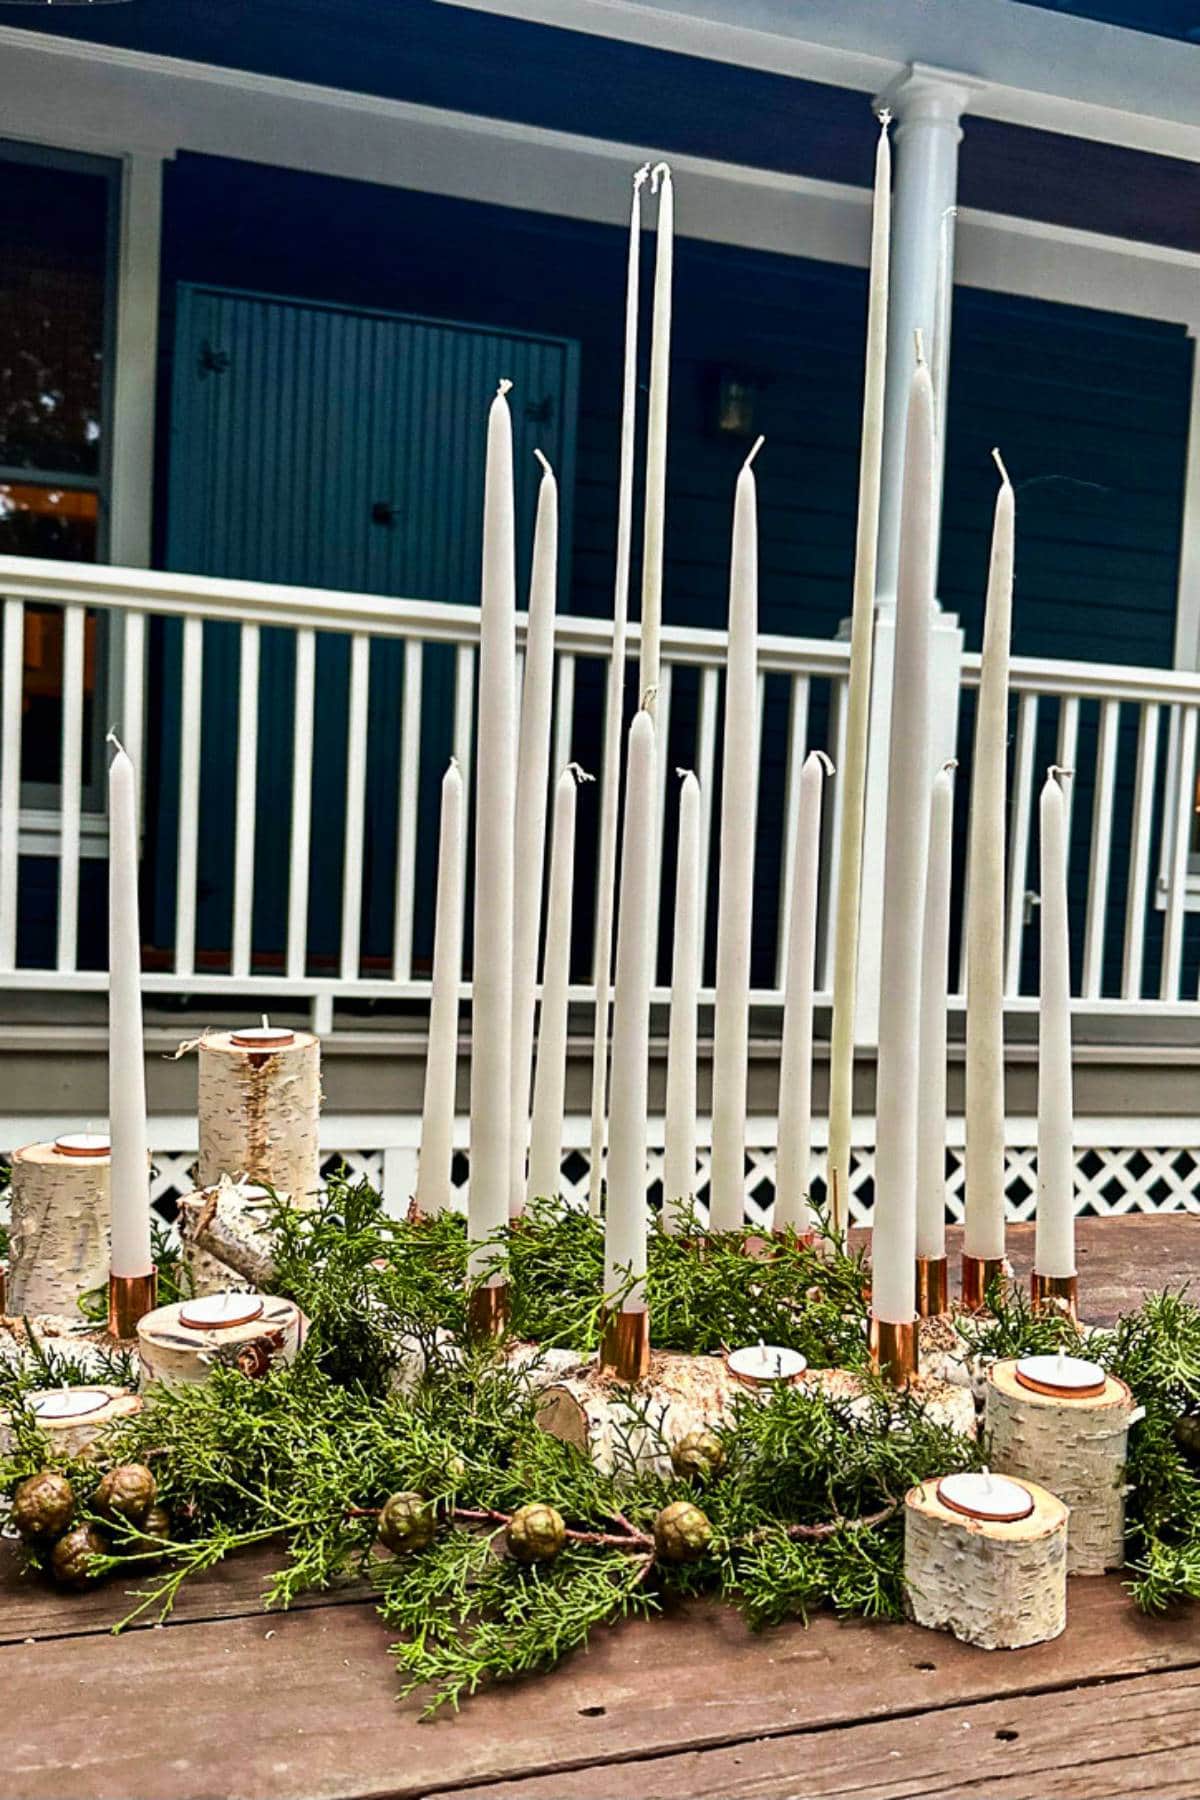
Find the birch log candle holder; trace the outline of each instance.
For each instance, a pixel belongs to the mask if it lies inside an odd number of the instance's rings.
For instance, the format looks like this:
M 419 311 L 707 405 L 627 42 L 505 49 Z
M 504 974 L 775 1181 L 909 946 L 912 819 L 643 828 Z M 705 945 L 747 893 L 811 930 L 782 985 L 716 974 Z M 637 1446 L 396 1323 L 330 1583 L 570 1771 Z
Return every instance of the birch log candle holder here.
M 182 1198 L 177 1222 L 184 1265 L 189 1274 L 193 1295 L 202 1296 L 236 1288 L 246 1281 L 263 1288 L 270 1287 L 273 1270 L 269 1257 L 270 1244 L 266 1224 L 272 1203 L 271 1190 L 255 1182 L 223 1180 L 213 1187 L 197 1191 Z
M 25 1402 L 56 1456 L 70 1459 L 86 1456 L 93 1445 L 110 1427 L 141 1410 L 143 1399 L 123 1388 L 97 1383 L 93 1385 L 34 1390 L 25 1395 Z M 0 1415 L 0 1453 L 8 1454 L 13 1448 L 10 1414 Z
M 254 1379 L 265 1375 L 272 1366 L 293 1362 L 303 1336 L 303 1316 L 292 1301 L 250 1292 L 225 1292 L 164 1306 L 146 1315 L 139 1323 L 137 1333 L 141 1388 L 156 1383 L 169 1388 L 204 1382 L 216 1365 L 232 1366 Z
M 263 1026 L 203 1035 L 196 1044 L 199 1057 L 198 1103 L 199 1127 L 198 1187 L 209 1188 L 224 1176 L 264 1184 L 296 1206 L 307 1206 L 320 1183 L 319 1120 L 321 1099 L 319 1039 L 311 1033 Z
M 996 1362 L 987 1373 L 985 1415 L 995 1467 L 1015 1477 L 1040 1481 L 1059 1494 L 1070 1509 L 1067 1566 L 1071 1574 L 1100 1574 L 1124 1565 L 1125 1471 L 1128 1429 L 1136 1409 L 1128 1386 L 1093 1363 L 1062 1354 Z
M 73 1132 L 51 1142 L 31 1144 L 13 1153 L 11 1180 L 11 1232 L 8 1304 L 13 1314 L 73 1314 L 81 1294 L 106 1286 L 109 1271 L 110 1165 L 108 1136 Z
M 1020 1648 L 1057 1637 L 1066 1628 L 1067 1504 L 1038 1484 L 992 1476 L 985 1472 L 927 1481 L 909 1490 L 905 1500 L 904 1570 L 907 1611 L 916 1623 L 986 1649 Z

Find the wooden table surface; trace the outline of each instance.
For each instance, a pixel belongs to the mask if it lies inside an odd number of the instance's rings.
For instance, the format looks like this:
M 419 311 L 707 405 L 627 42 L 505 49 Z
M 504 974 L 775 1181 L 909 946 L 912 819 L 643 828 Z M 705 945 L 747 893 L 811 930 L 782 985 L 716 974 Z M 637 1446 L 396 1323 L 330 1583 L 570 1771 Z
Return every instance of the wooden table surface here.
M 1194 1796 L 1200 1792 L 1200 1611 L 1152 1621 L 1138 1615 L 1117 1577 L 1071 1581 L 1068 1630 L 1058 1641 L 1023 1651 L 986 1653 L 914 1627 L 820 1618 L 751 1636 L 737 1614 L 715 1604 L 691 1604 L 671 1617 L 606 1631 L 555 1673 L 480 1695 L 457 1715 L 418 1725 L 416 1705 L 397 1705 L 386 1627 L 357 1593 L 315 1597 L 289 1614 L 267 1614 L 259 1597 L 268 1560 L 248 1554 L 185 1590 L 172 1622 L 113 1638 L 106 1628 L 125 1608 L 112 1588 L 66 1597 L 21 1574 L 7 1544 L 0 1571 L 0 1795 L 20 1800 L 217 1800 L 358 1800 L 370 1796 L 476 1797 L 480 1800 L 655 1800 L 678 1796 L 767 1797 L 1027 1797 Z M 1200 1220 L 1181 1216 L 1080 1221 L 1080 1281 L 1087 1316 L 1102 1321 L 1200 1265 Z M 1032 1246 L 1028 1226 L 1009 1233 L 1018 1267 Z

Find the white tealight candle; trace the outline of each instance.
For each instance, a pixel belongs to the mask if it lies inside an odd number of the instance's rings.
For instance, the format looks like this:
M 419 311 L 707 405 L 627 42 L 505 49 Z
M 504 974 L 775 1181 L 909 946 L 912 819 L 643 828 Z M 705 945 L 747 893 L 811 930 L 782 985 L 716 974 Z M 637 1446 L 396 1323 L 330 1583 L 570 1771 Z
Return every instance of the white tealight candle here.
M 108 1157 L 110 1153 L 110 1141 L 108 1135 L 88 1132 L 69 1133 L 58 1137 L 54 1140 L 54 1148 L 57 1153 L 68 1156 L 82 1158 L 101 1158 Z
M 998 1522 L 1014 1522 L 1028 1517 L 1034 1510 L 1033 1496 L 1024 1485 L 1007 1477 L 994 1475 L 986 1468 L 978 1472 L 967 1472 L 946 1476 L 938 1482 L 937 1491 L 939 1500 L 952 1510 L 977 1519 Z
M 731 1374 L 742 1381 L 764 1385 L 793 1382 L 807 1370 L 807 1360 L 802 1354 L 790 1348 L 761 1344 L 731 1351 L 727 1358 L 727 1366 Z
M 1056 1354 L 1032 1355 L 1018 1360 L 1015 1373 L 1020 1384 L 1034 1391 L 1048 1393 L 1060 1398 L 1089 1398 L 1103 1392 L 1106 1384 L 1106 1375 L 1102 1366 L 1091 1360 L 1069 1356 L 1060 1349 Z
M 80 1418 L 101 1410 L 108 1402 L 109 1396 L 100 1390 L 89 1388 L 72 1388 L 64 1386 L 60 1389 L 30 1392 L 26 1397 L 27 1405 L 39 1420 L 66 1420 Z
M 180 1323 L 188 1328 L 200 1330 L 229 1328 L 251 1322 L 262 1315 L 263 1303 L 257 1296 L 243 1292 L 224 1291 L 188 1301 L 179 1313 Z
M 231 1033 L 231 1041 L 239 1047 L 255 1050 L 275 1050 L 291 1046 L 295 1041 L 295 1033 L 289 1030 L 270 1026 L 265 1017 L 261 1026 L 239 1028 Z

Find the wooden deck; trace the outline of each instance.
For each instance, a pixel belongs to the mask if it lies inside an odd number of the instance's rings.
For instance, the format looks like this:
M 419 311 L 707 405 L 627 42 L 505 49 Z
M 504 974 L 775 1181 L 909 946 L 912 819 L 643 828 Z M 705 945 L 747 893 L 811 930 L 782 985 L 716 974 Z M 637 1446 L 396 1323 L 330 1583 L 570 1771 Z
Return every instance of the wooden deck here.
M 7 1544 L 0 1581 L 0 1685 L 4 1716 L 0 1794 L 19 1800 L 217 1800 L 365 1800 L 369 1796 L 535 1800 L 683 1797 L 942 1797 L 986 1794 L 987 1800 L 1196 1795 L 1200 1790 L 1200 1612 L 1152 1622 L 1138 1615 L 1117 1578 L 1071 1582 L 1069 1629 L 1059 1641 L 1022 1652 L 985 1653 L 913 1627 L 820 1619 L 751 1636 L 737 1615 L 716 1605 L 689 1605 L 671 1618 L 605 1632 L 557 1673 L 481 1695 L 457 1716 L 418 1726 L 416 1706 L 397 1706 L 386 1630 L 369 1603 L 353 1593 L 316 1598 L 287 1615 L 265 1614 L 259 1598 L 266 1561 L 247 1555 L 184 1593 L 173 1622 L 114 1639 L 105 1630 L 122 1606 L 112 1589 L 67 1598 L 21 1576 Z M 1089 1317 L 1107 1318 L 1200 1264 L 1200 1219 L 1109 1219 L 1080 1225 L 1081 1285 Z M 1032 1245 L 1029 1227 L 1011 1233 L 1018 1263 Z

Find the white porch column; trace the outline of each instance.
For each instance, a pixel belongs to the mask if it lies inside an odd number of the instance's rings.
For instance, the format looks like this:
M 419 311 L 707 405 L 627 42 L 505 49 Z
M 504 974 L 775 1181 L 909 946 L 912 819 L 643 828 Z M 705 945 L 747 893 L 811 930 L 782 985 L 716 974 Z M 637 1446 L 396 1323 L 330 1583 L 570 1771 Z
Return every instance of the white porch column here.
M 944 457 L 958 151 L 962 112 L 984 84 L 967 75 L 914 64 L 875 102 L 896 118 L 888 345 L 875 632 L 865 809 L 856 1042 L 871 1047 L 877 1042 L 884 837 L 905 416 L 914 356 L 914 333 L 919 329 L 935 383 L 935 416 L 939 458 Z M 957 618 L 939 609 L 933 626 L 930 779 L 956 749 L 962 635 Z M 936 514 L 941 511 L 941 465 L 936 482 Z M 986 578 L 986 565 L 980 565 L 980 587 Z
M 121 187 L 110 462 L 108 556 L 114 565 L 149 567 L 151 546 L 160 264 L 163 154 L 139 149 L 125 157 Z

